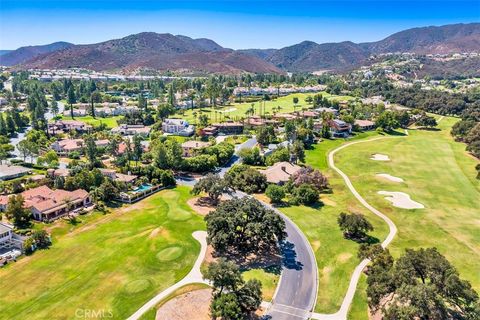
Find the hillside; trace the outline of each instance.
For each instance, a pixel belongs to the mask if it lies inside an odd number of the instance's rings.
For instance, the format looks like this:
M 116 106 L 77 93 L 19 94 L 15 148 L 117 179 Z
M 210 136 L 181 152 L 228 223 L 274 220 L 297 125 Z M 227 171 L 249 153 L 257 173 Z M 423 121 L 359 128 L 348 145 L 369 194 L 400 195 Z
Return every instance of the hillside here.
M 480 51 L 480 23 L 472 23 L 470 24 L 456 24 L 437 27 L 427 27 L 410 29 L 396 33 L 382 40 L 376 42 L 356 44 L 351 42 L 347 42 L 323 44 L 307 41 L 291 46 L 280 49 L 264 59 L 280 68 L 291 71 L 339 70 L 360 65 L 367 58 L 371 55 L 392 52 L 412 52 L 422 54 L 441 54 L 463 52 Z
M 357 65 L 368 57 L 369 53 L 358 45 L 352 42 L 331 43 L 319 44 L 309 41 L 308 41 L 278 50 L 266 59 L 268 61 L 280 68 L 290 71 L 303 72 L 316 71 L 321 69 L 326 70 L 340 70 Z
M 469 24 L 455 24 L 437 27 L 433 26 L 420 28 L 414 28 L 396 33 L 380 41 L 376 42 L 360 44 L 373 53 L 404 52 L 411 52 L 423 54 L 431 53 L 434 54 L 444 54 L 462 52 L 478 51 L 480 48 L 480 23 L 473 23 Z
M 7 65 L 21 64 L 20 68 L 60 68 L 81 67 L 99 71 L 112 70 L 130 72 L 140 69 L 164 71 L 169 70 L 187 73 L 195 72 L 210 73 L 232 73 L 236 74 L 244 72 L 261 73 L 280 73 L 285 71 L 300 72 L 310 72 L 322 70 L 342 71 L 360 66 L 372 55 L 393 52 L 404 52 L 440 54 L 480 51 L 480 23 L 456 24 L 437 27 L 426 27 L 409 29 L 394 34 L 380 41 L 358 44 L 348 41 L 337 43 L 326 43 L 320 44 L 308 41 L 279 49 L 255 49 L 233 50 L 224 48 L 210 39 L 193 39 L 186 36 L 148 32 L 131 35 L 126 37 L 89 45 L 74 45 L 62 42 L 44 46 L 23 47 L 0 56 L 0 64 Z M 478 69 L 474 63 L 473 68 Z
M 10 66 L 23 63 L 33 58 L 43 54 L 49 53 L 67 48 L 74 46 L 73 44 L 66 42 L 56 42 L 51 44 L 43 45 L 31 46 L 21 47 L 15 50 L 12 50 L 0 55 L 0 65 Z
M 282 71 L 261 59 L 228 49 L 222 47 L 210 39 L 194 39 L 184 36 L 177 36 L 170 34 L 161 34 L 150 32 L 146 32 L 129 36 L 119 39 L 111 40 L 95 44 L 73 46 L 67 49 L 38 56 L 23 64 L 23 68 L 61 68 L 80 67 L 95 70 L 122 70 L 130 72 L 139 69 L 152 69 L 162 71 L 170 70 L 190 72 L 240 73 L 244 72 L 267 73 L 278 73 Z

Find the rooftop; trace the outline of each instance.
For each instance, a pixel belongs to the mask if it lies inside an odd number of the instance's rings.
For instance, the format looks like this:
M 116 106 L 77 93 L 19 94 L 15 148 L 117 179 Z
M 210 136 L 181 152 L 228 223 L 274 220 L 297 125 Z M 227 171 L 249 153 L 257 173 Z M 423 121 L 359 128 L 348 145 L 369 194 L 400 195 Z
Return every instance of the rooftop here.
M 31 169 L 20 166 L 10 165 L 0 165 L 0 179 L 11 176 L 23 174 L 27 174 L 27 173 L 31 172 Z

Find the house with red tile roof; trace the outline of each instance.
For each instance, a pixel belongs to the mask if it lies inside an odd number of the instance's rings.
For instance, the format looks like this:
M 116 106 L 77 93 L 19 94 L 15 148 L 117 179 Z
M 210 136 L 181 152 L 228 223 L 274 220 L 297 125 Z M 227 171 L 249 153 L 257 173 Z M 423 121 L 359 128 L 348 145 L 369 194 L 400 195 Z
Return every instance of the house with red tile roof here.
M 63 140 L 56 141 L 52 143 L 51 147 L 57 154 L 62 156 L 71 154 L 73 152 L 82 152 L 84 146 L 84 142 L 83 139 L 61 139 Z
M 46 186 L 41 186 L 36 188 L 30 189 L 23 192 L 21 194 L 24 199 L 24 206 L 31 210 L 34 219 L 40 221 L 51 221 L 59 218 L 75 210 L 89 206 L 92 204 L 92 200 L 88 192 L 82 189 L 78 189 L 73 191 L 68 191 L 60 189 L 53 190 Z M 0 210 L 6 210 L 8 206 L 8 200 L 9 196 L 0 196 Z

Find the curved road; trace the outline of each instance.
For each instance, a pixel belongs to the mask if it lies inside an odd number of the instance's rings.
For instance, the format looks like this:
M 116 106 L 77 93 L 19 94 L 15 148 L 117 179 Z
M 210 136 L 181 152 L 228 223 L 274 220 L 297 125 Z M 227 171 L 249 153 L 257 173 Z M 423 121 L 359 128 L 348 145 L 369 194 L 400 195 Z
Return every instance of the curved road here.
M 281 277 L 274 296 L 271 305 L 267 311 L 266 316 L 274 320 L 303 319 L 309 319 L 316 302 L 316 298 L 318 287 L 318 275 L 316 261 L 313 250 L 305 236 L 297 226 L 286 216 L 276 209 L 264 203 L 264 205 L 273 210 L 282 217 L 286 224 L 287 239 L 282 243 L 283 263 Z
M 384 220 L 389 227 L 389 233 L 385 240 L 381 243 L 383 248 L 388 246 L 395 236 L 397 232 L 397 228 L 391 219 L 381 212 L 372 206 L 359 194 L 346 174 L 337 167 L 334 162 L 334 157 L 337 152 L 345 148 L 354 144 L 369 142 L 381 139 L 385 139 L 385 137 L 381 137 L 372 139 L 352 142 L 348 143 L 337 148 L 330 152 L 328 156 L 328 165 L 340 175 L 351 192 L 360 203 L 370 211 Z M 311 318 L 322 320 L 347 320 L 348 311 L 356 291 L 356 289 L 358 282 L 363 270 L 370 261 L 366 258 L 356 267 L 352 275 L 348 289 L 343 301 L 340 309 L 334 314 L 325 314 L 313 313 Z
M 287 236 L 281 247 L 283 258 L 281 277 L 272 301 L 267 308 L 266 319 L 281 320 L 286 320 L 290 319 L 294 320 L 309 319 L 315 304 L 318 284 L 317 277 L 317 267 L 315 257 L 312 249 L 307 239 L 298 227 L 286 216 L 278 210 L 265 203 L 261 202 L 267 207 L 273 210 L 283 218 L 286 224 L 286 230 Z M 219 175 L 223 177 L 226 171 L 232 166 L 241 160 L 238 156 L 234 155 L 227 165 L 220 170 Z M 237 147 L 237 152 L 242 148 L 250 148 L 256 145 L 257 142 L 255 136 Z M 181 178 L 177 178 L 177 183 L 192 186 L 197 180 Z M 249 195 L 242 192 L 238 191 L 231 195 L 241 198 Z

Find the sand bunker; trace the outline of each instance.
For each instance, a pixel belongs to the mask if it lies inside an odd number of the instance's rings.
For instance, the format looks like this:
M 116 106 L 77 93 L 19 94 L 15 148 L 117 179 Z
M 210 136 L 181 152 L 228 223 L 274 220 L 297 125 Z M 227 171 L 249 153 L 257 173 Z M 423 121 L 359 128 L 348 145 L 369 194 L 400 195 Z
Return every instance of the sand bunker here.
M 404 209 L 420 209 L 424 208 L 424 205 L 420 203 L 413 201 L 408 194 L 401 192 L 397 192 L 379 191 L 378 194 L 385 195 L 385 199 L 391 202 L 392 202 L 393 206 L 398 207 Z
M 218 111 L 218 112 L 223 113 L 227 113 L 232 112 L 238 110 L 235 108 L 229 108 L 227 109 Z
M 390 159 L 388 155 L 378 154 L 373 154 L 371 158 L 370 159 L 377 161 L 390 161 Z
M 376 174 L 376 176 L 381 177 L 393 182 L 398 182 L 400 183 L 405 181 L 401 178 L 393 176 L 389 174 L 383 173 L 378 173 L 380 174 Z

